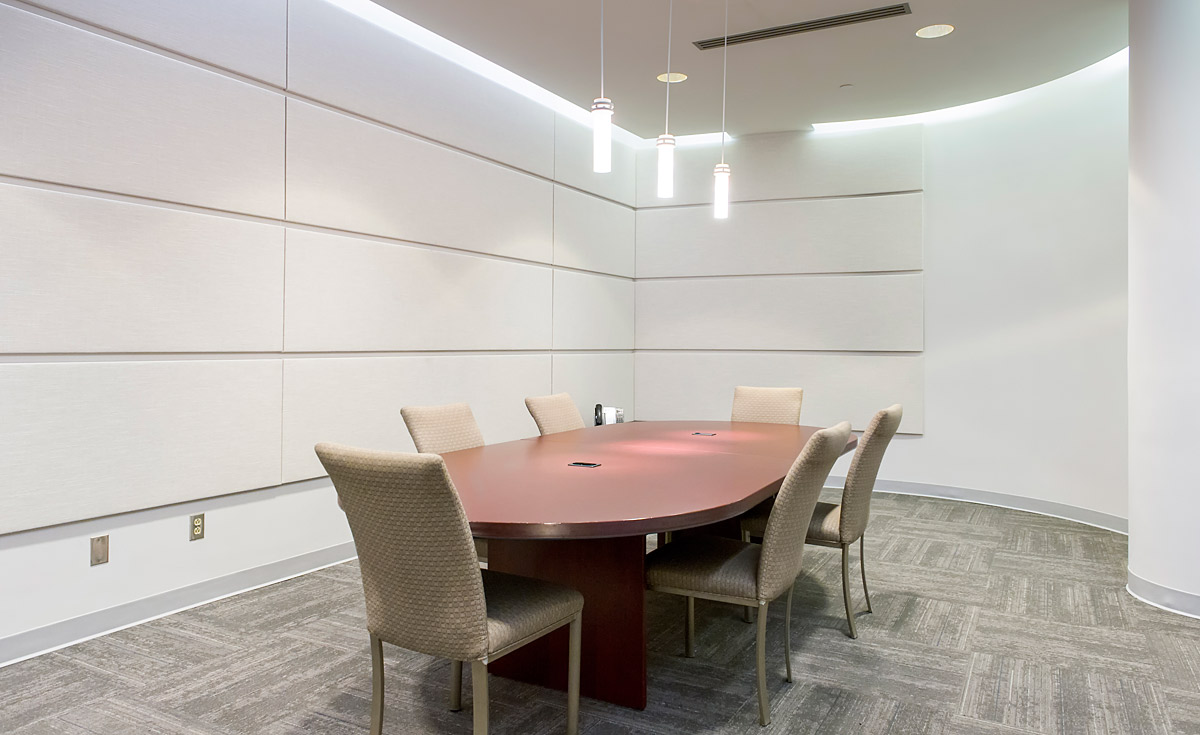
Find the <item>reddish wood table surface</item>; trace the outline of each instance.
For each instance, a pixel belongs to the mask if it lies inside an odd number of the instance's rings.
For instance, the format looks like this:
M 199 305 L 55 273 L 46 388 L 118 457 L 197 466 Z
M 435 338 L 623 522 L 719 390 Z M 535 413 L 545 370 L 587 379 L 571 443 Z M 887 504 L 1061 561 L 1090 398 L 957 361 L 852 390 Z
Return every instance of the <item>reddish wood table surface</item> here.
M 702 526 L 735 517 L 773 494 L 808 439 L 819 427 L 727 422 L 679 421 L 615 424 L 443 454 L 475 535 L 489 538 L 488 567 L 571 585 L 584 595 L 581 685 L 584 695 L 640 709 L 646 704 L 646 643 L 644 580 L 645 534 Z M 567 640 L 565 628 L 500 659 L 490 668 L 494 673 L 561 689 L 566 685 Z M 595 468 L 571 467 L 572 462 L 599 463 Z M 852 437 L 845 450 L 851 451 L 857 442 Z

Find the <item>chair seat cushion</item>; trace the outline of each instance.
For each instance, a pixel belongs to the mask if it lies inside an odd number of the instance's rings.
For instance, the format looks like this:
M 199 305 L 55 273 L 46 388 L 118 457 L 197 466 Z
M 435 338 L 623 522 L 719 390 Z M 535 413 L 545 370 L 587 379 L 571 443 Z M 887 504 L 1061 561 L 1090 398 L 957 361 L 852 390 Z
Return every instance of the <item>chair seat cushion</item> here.
M 696 591 L 700 593 L 757 600 L 757 577 L 761 546 L 733 539 L 705 536 L 686 536 L 656 549 L 646 557 L 646 581 L 650 588 L 662 587 Z
M 818 502 L 809 525 L 806 541 L 825 541 L 833 543 L 840 543 L 841 505 L 836 503 Z M 752 536 L 761 538 L 765 533 L 771 507 L 770 500 L 757 506 L 741 517 L 741 528 Z
M 487 611 L 488 647 L 489 653 L 498 651 L 514 643 L 540 634 L 582 610 L 584 600 L 579 592 L 568 587 L 531 578 L 483 569 L 482 574 Z

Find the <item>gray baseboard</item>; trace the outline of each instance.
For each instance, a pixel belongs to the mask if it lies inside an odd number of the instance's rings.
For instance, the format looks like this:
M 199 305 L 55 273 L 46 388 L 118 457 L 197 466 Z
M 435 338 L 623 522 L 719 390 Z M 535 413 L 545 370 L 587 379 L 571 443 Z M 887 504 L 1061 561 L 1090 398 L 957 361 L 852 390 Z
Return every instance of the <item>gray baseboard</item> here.
M 1128 519 L 1109 514 L 1051 501 L 959 487 L 881 479 L 876 482 L 875 491 L 880 492 L 950 499 L 1020 510 L 1069 520 L 1124 534 L 1128 533 Z M 841 486 L 846 478 L 830 476 L 829 485 Z
M 125 628 L 246 591 L 281 581 L 355 558 L 356 550 L 352 541 L 238 572 L 30 630 L 0 639 L 0 667 Z
M 1170 588 L 1144 579 L 1129 570 L 1127 580 L 1127 590 L 1137 599 L 1170 612 L 1200 619 L 1200 595 Z

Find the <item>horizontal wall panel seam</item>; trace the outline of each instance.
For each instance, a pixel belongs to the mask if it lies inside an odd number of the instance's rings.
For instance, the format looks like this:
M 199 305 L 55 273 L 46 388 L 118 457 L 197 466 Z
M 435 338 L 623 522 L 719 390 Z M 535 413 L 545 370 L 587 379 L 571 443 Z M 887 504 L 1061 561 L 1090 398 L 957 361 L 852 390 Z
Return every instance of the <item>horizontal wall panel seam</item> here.
M 909 275 L 920 275 L 924 273 L 924 269 L 898 269 L 896 270 L 868 271 L 856 271 L 852 270 L 821 272 L 767 273 L 739 274 L 717 274 L 666 276 L 646 276 L 634 278 L 637 282 L 648 281 L 707 280 L 746 278 L 744 279 L 772 278 L 783 278 L 834 277 L 850 275 L 867 277 Z
M 129 35 L 115 29 L 93 23 L 81 18 L 41 5 L 35 1 L 27 3 L 14 0 L 0 0 L 4 4 L 67 25 L 163 56 L 188 64 L 272 91 L 279 91 L 278 87 L 266 80 L 244 74 L 236 70 L 206 61 L 152 42 Z
M 731 205 L 744 204 L 833 200 L 875 198 L 924 193 L 924 189 L 904 190 L 873 192 L 866 192 L 854 194 L 829 195 L 805 197 L 790 197 L 747 199 L 731 199 Z M 713 206 L 711 202 L 705 203 L 688 204 L 647 206 L 635 207 L 639 211 L 643 211 L 708 208 Z
M 303 102 L 369 124 L 418 139 L 424 142 L 540 180 L 550 182 L 592 197 L 635 211 L 637 207 L 555 179 L 464 149 L 415 131 L 407 129 L 276 86 L 132 37 L 78 20 L 72 17 L 13 0 L 0 0 L 1 4 L 133 47 L 242 83 L 275 93 L 285 98 Z
M 550 262 L 526 259 L 437 244 L 409 240 L 331 227 L 205 207 L 201 206 L 128 194 L 4 174 L 0 174 L 0 183 L 4 183 L 62 193 L 86 196 L 120 202 L 253 222 L 318 233 L 344 236 L 398 246 L 439 251 L 533 266 L 611 278 L 626 281 L 635 281 L 635 277 L 561 265 Z
M 679 353 L 702 354 L 761 354 L 765 355 L 784 354 L 802 354 L 838 356 L 923 356 L 924 350 L 839 350 L 801 349 L 769 349 L 747 348 L 743 349 L 729 348 L 635 348 L 634 352 L 643 353 Z
M 410 357 L 494 355 L 615 354 L 634 354 L 634 348 L 594 348 L 560 349 L 546 348 L 540 349 L 419 350 L 342 351 L 316 352 L 308 351 L 286 352 L 245 352 L 241 353 L 219 352 L 156 352 L 138 353 L 119 352 L 109 353 L 98 352 L 82 353 L 22 353 L 0 354 L 0 364 L 21 364 L 91 362 L 130 362 L 232 360 L 271 360 L 347 358 Z

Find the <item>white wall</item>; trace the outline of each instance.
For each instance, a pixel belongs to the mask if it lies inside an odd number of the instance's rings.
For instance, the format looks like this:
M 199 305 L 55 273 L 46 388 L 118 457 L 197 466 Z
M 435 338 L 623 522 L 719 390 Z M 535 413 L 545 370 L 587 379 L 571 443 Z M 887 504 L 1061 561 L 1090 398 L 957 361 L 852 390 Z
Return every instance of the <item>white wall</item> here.
M 51 624 L 343 545 L 350 536 L 311 447 L 322 439 L 404 450 L 412 448 L 398 410 L 408 403 L 471 402 L 489 443 L 534 435 L 523 397 L 569 389 L 586 412 L 596 401 L 633 408 L 634 152 L 617 142 L 614 175 L 593 175 L 587 132 L 561 115 L 320 0 L 190 3 L 40 1 L 28 6 L 0 1 L 0 67 L 5 70 L 5 102 L 0 117 L 0 404 L 6 407 L 0 438 L 0 664 L 7 644 Z M 108 533 L 112 561 L 89 568 L 88 537 Z M 188 514 L 207 512 L 205 540 L 186 544 Z
M 1042 500 L 1126 518 L 1126 287 L 1127 75 L 1123 65 L 1109 63 L 1007 98 L 975 116 L 925 125 L 925 429 L 922 437 L 898 437 L 881 471 L 884 478 L 989 491 Z
M 873 411 L 895 401 L 905 404 L 905 419 L 880 473 L 885 480 L 1012 495 L 1016 506 L 1074 515 L 1121 528 L 1126 517 L 1126 71 L 1120 60 L 926 124 L 852 132 L 747 136 L 729 147 L 735 201 L 728 221 L 714 222 L 707 206 L 662 206 L 654 196 L 652 153 L 643 154 L 639 174 L 636 388 L 639 418 L 726 417 L 735 384 L 796 385 L 806 388 L 802 422 L 825 425 L 848 417 L 860 429 Z M 704 203 L 714 155 L 680 149 L 683 204 Z M 845 474 L 848 457 L 833 472 Z
M 730 218 L 715 221 L 711 208 L 711 172 L 719 147 L 682 148 L 677 152 L 676 197 L 662 201 L 655 196 L 653 148 L 639 157 L 636 268 L 636 385 L 639 419 L 728 418 L 734 385 L 794 385 L 806 389 L 803 421 L 829 425 L 847 418 L 861 428 L 878 409 L 899 401 L 907 407 L 901 431 L 919 434 L 923 428 L 924 286 L 922 244 L 923 159 L 921 127 L 910 126 L 826 136 L 797 132 L 745 136 L 728 145 L 726 158 L 733 168 Z
M 1200 86 L 1200 49 L 1194 40 L 1200 29 L 1200 5 L 1186 0 L 1150 0 L 1131 5 L 1131 124 L 1129 290 L 1130 465 L 1129 470 L 1130 525 L 1128 590 L 1160 606 L 1200 617 L 1200 541 L 1195 522 L 1200 513 L 1200 495 L 1196 490 L 1200 473 L 1192 450 L 1200 436 L 1194 414 L 1200 403 L 1200 341 L 1200 294 L 1196 287 L 1200 264 L 1200 141 L 1195 134 L 1200 104 L 1195 93 L 1179 93 Z

